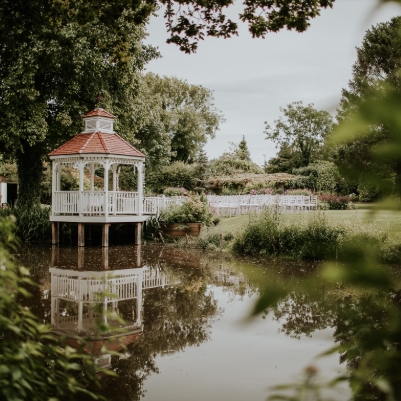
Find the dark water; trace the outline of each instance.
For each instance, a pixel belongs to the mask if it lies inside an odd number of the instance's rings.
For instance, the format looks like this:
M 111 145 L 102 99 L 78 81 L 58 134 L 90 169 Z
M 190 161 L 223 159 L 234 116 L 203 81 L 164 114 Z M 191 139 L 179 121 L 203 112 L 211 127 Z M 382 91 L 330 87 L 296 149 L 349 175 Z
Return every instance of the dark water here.
M 102 366 L 109 366 L 119 374 L 117 378 L 102 377 L 102 394 L 109 400 L 244 400 L 264 400 L 268 396 L 268 387 L 296 380 L 305 366 L 312 364 L 317 367 L 322 378 L 332 378 L 346 368 L 341 365 L 337 354 L 317 359 L 315 357 L 333 346 L 335 329 L 324 289 L 321 300 L 310 300 L 307 296 L 295 291 L 282 303 L 268 313 L 246 321 L 264 283 L 275 285 L 284 282 L 295 287 L 306 277 L 314 274 L 315 266 L 287 262 L 243 260 L 217 254 L 196 253 L 156 246 L 117 246 L 108 248 L 25 248 L 18 256 L 19 260 L 31 270 L 33 279 L 39 284 L 28 304 L 42 321 L 52 325 L 53 332 L 70 337 L 71 345 L 76 334 L 91 336 L 92 340 L 86 349 Z M 106 345 L 113 350 L 120 350 L 123 343 L 126 347 L 123 358 L 111 356 L 101 348 Z M 337 399 L 348 399 L 348 388 L 344 386 L 333 395 Z M 98 321 L 109 324 L 108 330 L 100 335 L 96 330 Z M 113 313 L 123 318 L 123 323 Z M 118 340 L 110 340 L 117 334 Z

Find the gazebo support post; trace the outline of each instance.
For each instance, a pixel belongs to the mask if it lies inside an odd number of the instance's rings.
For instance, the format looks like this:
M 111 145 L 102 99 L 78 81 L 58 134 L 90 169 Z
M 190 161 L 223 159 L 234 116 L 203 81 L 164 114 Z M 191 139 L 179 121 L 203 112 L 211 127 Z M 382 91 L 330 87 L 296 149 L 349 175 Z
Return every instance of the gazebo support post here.
M 85 246 L 85 235 L 84 224 L 82 223 L 78 223 L 78 246 L 81 247 Z
M 57 245 L 59 242 L 59 222 L 52 222 L 52 245 Z
M 108 247 L 109 245 L 109 228 L 110 224 L 105 223 L 107 224 L 102 224 L 102 246 L 104 247 Z
M 135 245 L 141 245 L 142 243 L 142 224 L 141 222 L 137 222 L 136 224 L 135 222 Z

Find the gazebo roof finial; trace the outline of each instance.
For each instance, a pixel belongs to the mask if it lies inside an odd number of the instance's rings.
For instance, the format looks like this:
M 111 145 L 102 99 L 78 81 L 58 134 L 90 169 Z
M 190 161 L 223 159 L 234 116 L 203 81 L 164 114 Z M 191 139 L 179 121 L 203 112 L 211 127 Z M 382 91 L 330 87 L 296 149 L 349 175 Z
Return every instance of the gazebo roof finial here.
M 115 119 L 116 117 L 102 108 L 95 108 L 95 109 L 87 113 L 83 116 L 84 120 L 85 118 L 96 117 L 101 117 Z

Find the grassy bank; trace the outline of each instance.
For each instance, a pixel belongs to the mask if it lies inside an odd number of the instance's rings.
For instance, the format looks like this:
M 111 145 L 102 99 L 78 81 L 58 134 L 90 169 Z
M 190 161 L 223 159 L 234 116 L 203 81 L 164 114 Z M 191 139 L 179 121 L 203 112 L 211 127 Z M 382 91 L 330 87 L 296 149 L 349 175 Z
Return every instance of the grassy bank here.
M 390 238 L 396 241 L 401 241 L 401 212 L 382 211 L 372 214 L 373 203 L 365 205 L 361 205 L 355 210 L 330 210 L 324 211 L 324 215 L 329 223 L 334 224 L 344 224 L 349 227 L 364 227 L 369 228 L 375 226 L 388 232 Z M 234 234 L 243 231 L 245 227 L 249 224 L 250 216 L 244 215 L 230 218 L 222 218 L 218 226 L 219 230 L 223 233 L 230 233 Z M 282 215 L 283 223 L 290 225 L 300 222 L 306 223 L 315 217 L 316 212 L 301 212 L 299 213 L 286 213 Z
M 368 208 L 356 210 L 291 213 L 279 213 L 267 212 L 260 215 L 241 216 L 230 218 L 223 218 L 217 226 L 209 229 L 204 229 L 199 238 L 190 238 L 178 241 L 175 246 L 212 250 L 220 248 L 220 237 L 223 247 L 241 254 L 285 256 L 300 260 L 324 260 L 338 258 L 345 258 L 348 252 L 357 252 L 368 244 L 374 258 L 387 263 L 401 263 L 401 213 L 381 212 L 372 215 Z

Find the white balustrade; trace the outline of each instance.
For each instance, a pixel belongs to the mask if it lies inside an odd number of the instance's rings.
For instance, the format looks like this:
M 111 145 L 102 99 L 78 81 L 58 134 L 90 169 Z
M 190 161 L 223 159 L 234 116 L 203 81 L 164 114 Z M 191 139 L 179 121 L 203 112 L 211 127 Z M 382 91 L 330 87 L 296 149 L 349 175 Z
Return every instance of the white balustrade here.
M 109 210 L 108 209 L 109 214 L 138 214 L 138 192 L 114 191 L 110 191 L 108 194 L 109 198 L 108 200 Z

